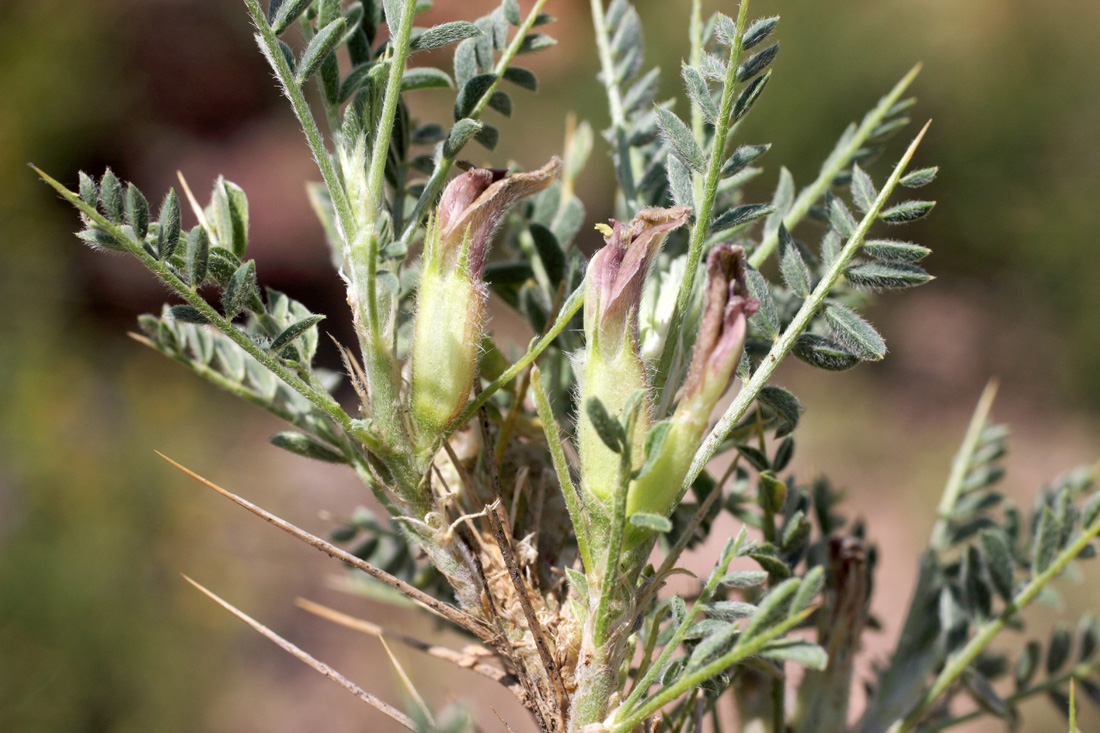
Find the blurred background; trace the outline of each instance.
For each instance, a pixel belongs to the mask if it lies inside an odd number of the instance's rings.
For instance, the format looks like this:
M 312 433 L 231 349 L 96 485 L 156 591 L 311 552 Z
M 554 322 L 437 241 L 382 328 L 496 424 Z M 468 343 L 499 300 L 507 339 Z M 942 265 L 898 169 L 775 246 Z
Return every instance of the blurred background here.
M 389 731 L 389 723 L 225 614 L 179 579 L 184 571 L 388 700 L 402 697 L 378 642 L 312 619 L 292 602 L 303 595 L 374 620 L 395 619 L 392 611 L 338 591 L 339 568 L 200 487 L 155 457 L 155 449 L 319 534 L 368 498 L 351 474 L 291 456 L 265 443 L 279 423 L 221 393 L 126 337 L 139 313 L 158 310 L 165 291 L 132 262 L 87 251 L 74 237 L 78 217 L 25 167 L 31 161 L 72 187 L 81 168 L 98 175 L 107 164 L 157 202 L 181 170 L 202 201 L 219 172 L 246 188 L 251 204 L 251 241 L 262 281 L 331 316 L 325 328 L 348 341 L 343 293 L 304 194 L 304 181 L 318 178 L 292 115 L 255 47 L 242 3 L 195 0 L 0 1 L 0 727 L 12 731 Z M 915 120 L 935 119 L 917 163 L 942 167 L 928 194 L 940 202 L 932 216 L 905 234 L 935 250 L 927 265 L 939 279 L 911 293 L 885 294 L 870 313 L 892 349 L 884 363 L 833 375 L 788 366 L 779 377 L 808 407 L 795 465 L 801 474 L 828 472 L 848 493 L 882 548 L 879 575 L 883 649 L 896 628 L 954 448 L 984 382 L 996 374 L 1002 383 L 994 418 L 1014 424 L 1009 490 L 1025 504 L 1035 486 L 1063 469 L 1097 460 L 1100 443 L 1100 256 L 1095 233 L 1100 223 L 1100 4 L 1076 0 L 756 0 L 751 15 L 783 14 L 774 80 L 741 132 L 744 143 L 773 142 L 756 199 L 767 201 L 781 163 L 807 184 L 847 122 L 857 119 L 919 59 Z M 540 75 L 540 93 L 516 92 L 514 119 L 491 119 L 503 132 L 499 150 L 466 149 L 475 163 L 537 165 L 559 149 L 568 109 L 602 129 L 607 121 L 584 0 L 549 0 L 558 47 L 523 61 Z M 689 0 L 635 0 L 647 25 L 648 61 L 664 68 L 663 91 L 677 94 L 679 58 L 685 54 Z M 434 705 L 446 705 L 458 691 L 493 694 L 480 679 L 399 650 L 398 655 Z M 580 189 L 591 222 L 607 219 L 613 186 L 606 148 L 599 141 Z M 1085 582 L 1067 589 L 1066 618 L 1100 605 L 1100 573 L 1087 565 Z M 479 16 L 493 5 L 483 0 L 440 0 L 422 23 Z M 1028 705 L 1030 731 L 1065 729 L 1048 703 Z M 425 115 L 450 109 L 447 93 L 428 89 L 412 102 Z M 431 621 L 402 613 L 402 629 L 433 634 Z M 873 170 L 880 178 L 905 145 L 900 138 Z M 501 715 L 523 730 L 519 708 L 494 701 Z M 1081 730 L 1100 730 L 1100 716 L 1085 704 Z M 487 731 L 503 729 L 487 708 L 476 713 Z M 1036 634 L 1050 629 L 1049 611 L 1037 614 Z M 706 3 L 732 14 L 736 5 Z

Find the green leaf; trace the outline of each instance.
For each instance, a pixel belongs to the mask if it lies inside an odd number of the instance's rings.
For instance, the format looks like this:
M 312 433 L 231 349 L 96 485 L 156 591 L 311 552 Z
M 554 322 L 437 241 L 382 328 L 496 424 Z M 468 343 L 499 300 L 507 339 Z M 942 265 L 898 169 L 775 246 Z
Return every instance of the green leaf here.
M 694 208 L 694 187 L 691 179 L 691 175 L 686 166 L 676 157 L 667 157 L 667 171 L 669 188 L 673 201 L 676 205 L 686 205 Z
M 792 175 L 786 167 L 781 167 L 778 182 L 771 203 L 774 210 L 765 222 L 764 233 L 765 238 L 778 234 L 778 230 L 793 203 L 795 196 L 795 183 Z
M 633 478 L 638 479 L 646 475 L 654 466 L 661 456 L 664 444 L 672 424 L 668 421 L 663 421 L 652 427 L 646 437 L 644 445 L 645 457 L 645 462 Z
M 482 127 L 475 133 L 474 138 L 477 142 L 489 150 L 494 150 L 499 140 L 499 131 L 493 126 L 483 122 Z
M 223 288 L 227 287 L 234 274 L 242 264 L 240 258 L 225 248 L 218 246 L 211 246 L 209 250 L 209 262 L 208 273 L 211 278 Z
M 209 321 L 203 313 L 193 306 L 187 305 L 177 305 L 169 308 L 169 314 L 172 319 L 185 323 L 200 325 L 209 323 Z
M 238 267 L 232 276 L 223 293 L 222 300 L 223 307 L 227 318 L 231 318 L 241 311 L 244 305 L 256 291 L 256 269 L 254 260 L 250 260 Z
M 1042 650 L 1042 646 L 1040 642 L 1033 640 L 1028 642 L 1025 648 L 1018 659 L 1017 664 L 1014 670 L 1014 679 L 1016 687 L 1018 690 L 1026 687 L 1033 678 L 1037 669 Z
M 444 145 L 444 156 L 451 158 L 455 158 L 469 140 L 483 128 L 483 123 L 470 118 L 464 118 L 457 121 L 451 129 L 447 139 Z
M 529 33 L 524 38 L 518 50 L 518 54 L 532 53 L 549 48 L 557 44 L 557 41 L 549 35 L 541 33 Z
M 283 330 L 273 341 L 270 346 L 270 351 L 274 353 L 278 353 L 301 336 L 309 329 L 313 327 L 325 318 L 325 316 L 315 314 L 299 319 Z
M 1047 651 L 1046 668 L 1048 675 L 1054 675 L 1064 666 L 1069 659 L 1072 646 L 1072 633 L 1068 625 L 1060 621 L 1053 629 Z
M 837 340 L 858 357 L 865 360 L 881 360 L 886 354 L 885 342 L 872 325 L 856 313 L 836 303 L 830 302 L 825 309 L 825 317 Z
M 910 243 L 891 240 L 869 240 L 864 243 L 863 250 L 867 255 L 876 259 L 889 262 L 918 262 L 932 252 L 929 248 Z
M 517 0 L 505 0 L 502 4 L 503 14 L 506 20 L 513 26 L 519 26 L 522 22 L 522 18 Z
M 713 232 L 725 230 L 751 222 L 768 215 L 776 210 L 769 204 L 747 204 L 733 207 L 724 212 L 713 220 L 710 229 Z
M 770 643 L 761 650 L 760 655 L 766 658 L 781 661 L 789 661 L 811 669 L 824 670 L 828 664 L 828 655 L 822 646 L 797 639 L 783 639 Z
M 671 151 L 686 167 L 696 172 L 703 172 L 706 163 L 704 153 L 688 127 L 680 118 L 668 109 L 658 106 L 655 110 L 657 123 Z
M 630 516 L 628 521 L 632 526 L 660 533 L 666 533 L 672 530 L 672 523 L 668 518 L 662 515 L 642 512 L 636 512 Z
M 722 178 L 726 178 L 731 177 L 745 168 L 769 150 L 772 145 L 768 144 L 739 146 L 723 165 L 720 174 Z
M 581 598 L 586 602 L 589 596 L 589 586 L 586 578 L 584 574 L 571 568 L 564 568 L 568 579 L 569 585 L 577 594 Z
M 79 171 L 79 184 L 78 186 L 80 198 L 90 207 L 96 208 L 99 194 L 98 188 L 93 178 L 83 171 Z
M 768 573 L 764 571 L 750 571 L 740 570 L 727 573 L 721 580 L 721 584 L 729 588 L 740 589 L 755 587 L 763 584 L 768 579 Z
M 402 92 L 430 88 L 454 88 L 454 83 L 450 76 L 441 70 L 431 67 L 418 67 L 407 69 L 402 78 L 401 86 Z
M 99 190 L 99 197 L 104 217 L 113 222 L 123 222 L 125 214 L 125 206 L 122 187 L 120 181 L 110 168 L 107 168 L 100 181 Z
M 914 200 L 902 203 L 884 210 L 878 217 L 883 221 L 890 224 L 901 224 L 919 220 L 928 214 L 935 207 L 935 202 Z
M 759 301 L 760 307 L 757 313 L 750 320 L 770 338 L 775 338 L 779 332 L 778 312 L 766 280 L 761 273 L 750 265 L 746 265 L 746 284 L 750 294 Z
M 157 259 L 164 261 L 171 257 L 179 242 L 181 222 L 181 214 L 179 200 L 174 189 L 170 189 L 161 206 L 159 217 L 159 225 L 155 248 Z
M 456 46 L 454 61 L 455 79 L 459 86 L 463 85 L 478 74 L 481 70 L 478 64 L 476 50 L 476 40 L 469 39 Z
M 772 410 L 781 421 L 775 432 L 775 438 L 781 438 L 793 432 L 799 421 L 804 408 L 796 397 L 786 389 L 776 386 L 769 385 L 762 388 L 757 395 L 757 399 Z
M 507 117 L 511 116 L 512 112 L 512 103 L 510 98 L 504 91 L 494 91 L 489 99 L 488 106 Z
M 813 366 L 831 371 L 842 371 L 853 367 L 861 361 L 839 344 L 816 334 L 802 334 L 796 340 L 791 352 L 799 359 Z
M 714 657 L 722 655 L 732 649 L 740 634 L 739 629 L 733 625 L 729 625 L 722 629 L 705 637 L 694 649 L 687 662 L 685 670 L 694 670 L 704 666 Z
M 335 50 L 342 39 L 346 28 L 346 18 L 340 17 L 321 28 L 310 41 L 299 60 L 295 77 L 296 82 L 301 85 L 312 76 L 331 53 Z
M 1008 719 L 1012 717 L 1012 711 L 996 692 L 988 678 L 981 674 L 973 667 L 968 667 L 965 672 L 963 678 L 964 685 L 971 696 L 983 709 L 1000 718 Z
M 334 448 L 309 435 L 294 431 L 283 431 L 272 436 L 268 441 L 273 445 L 299 455 L 321 461 L 340 464 L 348 462 L 345 456 Z
M 902 177 L 899 182 L 903 186 L 914 188 L 922 187 L 932 182 L 938 172 L 938 167 L 929 167 L 914 171 Z
M 188 279 L 193 288 L 197 288 L 205 281 L 208 269 L 209 257 L 209 239 L 204 226 L 195 226 L 189 233 L 187 239 L 187 253 L 186 264 Z
M 538 91 L 538 81 L 536 75 L 528 69 L 514 66 L 509 66 L 502 74 L 502 78 L 522 88 L 532 91 Z
M 135 237 L 139 242 L 144 240 L 148 232 L 149 222 L 149 206 L 145 197 L 134 184 L 130 183 L 127 190 L 126 203 L 126 220 L 133 230 Z
M 789 578 L 770 591 L 760 602 L 756 613 L 745 627 L 743 633 L 743 638 L 748 640 L 780 623 L 786 619 L 793 600 L 801 584 L 800 580 L 796 578 Z
M 1040 574 L 1050 567 L 1057 555 L 1060 541 L 1061 527 L 1055 515 L 1048 506 L 1043 506 L 1041 516 L 1033 543 L 1031 555 L 1032 561 L 1032 572 L 1036 575 Z
M 853 285 L 878 289 L 889 289 L 914 287 L 928 282 L 934 278 L 920 267 L 911 264 L 898 262 L 867 262 L 850 266 L 846 272 L 846 278 Z
M 857 164 L 853 165 L 851 189 L 854 201 L 858 209 L 865 213 L 871 210 L 878 195 L 877 191 L 869 175 Z
M 770 79 L 772 73 L 770 69 L 769 71 L 753 80 L 740 94 L 735 103 L 733 111 L 733 116 L 734 120 L 740 120 L 750 111 L 752 107 L 758 100 Z
M 750 552 L 748 556 L 758 563 L 762 568 L 768 572 L 770 578 L 778 580 L 789 578 L 792 575 L 790 567 L 780 559 L 772 555 L 758 552 Z
M 980 540 L 989 573 L 994 587 L 1006 602 L 1010 602 L 1013 596 L 1014 574 L 1015 565 L 1007 539 L 1002 530 L 998 529 L 985 529 L 980 532 Z
M 474 76 L 465 83 L 459 93 L 454 106 L 454 120 L 459 120 L 470 117 L 484 94 L 493 84 L 497 78 L 496 74 L 486 73 Z
M 238 259 L 243 258 L 247 247 L 249 224 L 249 209 L 247 197 L 242 188 L 220 176 L 215 184 L 212 200 L 213 216 L 213 226 L 219 245 L 232 252 Z
M 712 618 L 724 621 L 733 621 L 751 617 L 756 612 L 757 607 L 751 603 L 736 601 L 716 601 L 705 605 L 705 613 Z
M 752 48 L 757 45 L 769 36 L 775 28 L 779 20 L 779 16 L 774 16 L 756 20 L 749 28 L 745 30 L 742 41 L 742 49 L 747 50 Z
M 808 297 L 812 290 L 812 276 L 799 250 L 785 226 L 781 222 L 778 232 L 778 239 L 781 273 L 786 284 L 796 295 L 803 298 Z
M 532 222 L 529 226 L 536 252 L 552 285 L 559 283 L 563 280 L 565 275 L 566 261 L 564 252 L 556 237 L 551 230 L 541 224 Z
M 716 103 L 705 80 L 698 70 L 685 63 L 682 67 L 682 72 L 689 98 L 694 106 L 701 111 L 706 121 L 713 124 L 718 119 L 719 111 Z
M 839 233 L 845 239 L 850 238 L 854 235 L 857 227 L 857 223 L 852 214 L 842 200 L 838 197 L 828 194 L 826 198 L 827 200 L 827 211 L 829 220 L 831 224 Z
M 1100 647 L 1100 618 L 1093 613 L 1086 613 L 1080 620 L 1078 627 L 1078 662 L 1086 662 L 1093 658 Z
M 587 414 L 599 437 L 610 450 L 616 453 L 621 453 L 625 441 L 625 433 L 621 424 L 608 414 L 604 405 L 597 397 L 591 397 L 585 405 Z
M 777 42 L 753 55 L 740 64 L 736 72 L 736 82 L 742 83 L 747 81 L 761 72 L 774 60 L 779 50 L 779 43 Z
M 427 30 L 412 39 L 409 49 L 412 53 L 436 49 L 471 38 L 483 35 L 482 31 L 474 24 L 466 21 L 454 21 L 438 25 Z
M 286 30 L 311 4 L 312 0 L 286 0 L 277 4 L 273 2 L 271 7 L 276 7 L 273 14 L 269 8 L 269 21 L 272 29 L 276 35 L 280 34 Z

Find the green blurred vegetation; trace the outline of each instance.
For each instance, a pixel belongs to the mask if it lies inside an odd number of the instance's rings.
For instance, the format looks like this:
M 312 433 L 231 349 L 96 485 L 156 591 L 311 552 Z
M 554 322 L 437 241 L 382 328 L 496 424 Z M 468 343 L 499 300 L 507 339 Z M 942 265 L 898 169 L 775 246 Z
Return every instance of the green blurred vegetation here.
M 167 472 L 151 450 L 170 446 L 210 458 L 203 468 L 229 463 L 225 438 L 239 430 L 260 451 L 263 437 L 251 415 L 125 338 L 135 307 L 156 307 L 104 288 L 85 268 L 92 258 L 72 236 L 77 220 L 24 166 L 31 161 L 70 183 L 79 168 L 136 167 L 155 140 L 165 160 L 177 160 L 189 139 L 227 136 L 226 128 L 272 119 L 294 127 L 249 39 L 243 7 L 189 0 L 140 4 L 121 0 L 75 3 L 58 0 L 7 0 L 0 11 L 0 362 L 0 728 L 22 731 L 187 731 L 199 729 L 232 650 L 225 628 L 195 611 L 174 572 L 213 562 L 198 547 L 211 519 L 192 507 L 192 493 L 165 491 Z M 846 123 L 857 118 L 916 61 L 924 61 L 915 116 L 935 120 L 921 159 L 942 165 L 941 176 L 929 190 L 940 206 L 912 235 L 936 251 L 929 263 L 942 282 L 967 282 L 997 305 L 1000 330 L 967 345 L 978 359 L 992 340 L 1017 339 L 1021 353 L 1052 342 L 1056 347 L 1027 362 L 1044 368 L 1017 376 L 1019 389 L 1054 390 L 1064 401 L 1100 405 L 1099 254 L 1094 242 L 1100 201 L 1100 47 L 1100 4 L 1073 0 L 839 0 L 828 2 L 757 0 L 753 14 L 783 14 L 776 74 L 758 108 L 738 134 L 743 142 L 773 142 L 759 198 L 768 197 L 778 163 L 788 164 L 800 184 L 808 181 Z M 517 118 L 503 122 L 500 154 L 477 153 L 500 164 L 511 154 L 530 162 L 560 145 L 566 108 L 602 127 L 606 121 L 583 0 L 551 0 L 562 44 L 533 63 L 543 77 L 539 96 L 517 95 Z M 689 0 L 639 0 L 650 46 L 649 60 L 663 66 L 666 94 L 677 93 Z M 610 212 L 610 172 L 600 146 L 581 187 L 593 222 Z M 437 17 L 465 15 L 464 3 L 437 1 Z M 195 33 L 198 15 L 220 35 Z M 705 4 L 731 13 L 733 2 Z M 893 448 L 881 448 L 884 465 L 892 460 Z M 989 366 L 1012 374 L 1015 363 Z

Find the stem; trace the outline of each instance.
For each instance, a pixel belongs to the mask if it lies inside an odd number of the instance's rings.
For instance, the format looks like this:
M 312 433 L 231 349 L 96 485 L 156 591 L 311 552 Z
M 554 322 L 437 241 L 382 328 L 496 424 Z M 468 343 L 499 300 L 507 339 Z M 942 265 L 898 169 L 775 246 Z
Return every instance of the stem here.
M 534 367 L 531 382 L 531 386 L 534 392 L 536 408 L 546 436 L 553 463 L 576 537 L 579 555 L 586 570 L 593 568 L 589 544 L 589 529 L 586 515 L 576 488 L 572 480 L 554 413 L 548 398 L 545 383 L 538 367 Z
M 525 38 L 533 26 L 547 0 L 536 0 L 535 4 L 517 31 L 511 43 L 502 53 L 493 70 L 496 78 L 484 93 L 469 115 L 470 119 L 478 120 L 499 84 L 502 76 L 518 53 Z M 435 200 L 457 156 L 442 156 L 436 166 L 401 233 L 400 240 L 408 242 L 419 225 L 428 208 Z
M 988 420 L 989 415 L 998 387 L 996 380 L 991 380 L 985 388 L 974 411 L 963 441 L 953 460 L 952 467 L 941 499 L 937 509 L 937 518 L 933 528 L 929 544 L 930 549 L 934 551 L 942 549 L 952 514 L 962 489 L 972 458 Z
M 803 304 L 785 331 L 776 341 L 748 382 L 744 384 L 730 406 L 706 438 L 696 453 L 680 492 L 681 498 L 718 450 L 728 433 L 747 411 L 759 392 L 767 383 L 783 358 L 788 354 L 798 336 L 805 330 L 840 277 L 848 263 L 860 248 L 869 230 L 892 193 L 929 127 L 929 121 L 914 139 L 896 167 L 869 211 L 860 222 L 856 230 L 821 281 Z
M 672 685 L 665 688 L 647 701 L 622 721 L 616 721 L 607 726 L 609 733 L 626 733 L 642 723 L 650 716 L 681 695 L 699 685 L 732 665 L 759 653 L 771 642 L 793 628 L 815 611 L 817 607 L 810 607 L 753 638 L 745 644 L 738 642 L 730 652 L 690 674 L 684 675 Z
M 1081 536 L 1062 552 L 1047 569 L 1035 577 L 1018 593 L 997 618 L 986 623 L 960 652 L 950 659 L 920 703 L 904 719 L 897 721 L 888 729 L 888 733 L 903 733 L 914 728 L 933 703 L 946 691 L 989 644 L 1009 623 L 1055 577 L 1100 533 L 1100 518 L 1093 525 L 1085 529 Z
M 606 91 L 611 121 L 618 149 L 619 163 L 617 173 L 628 212 L 634 212 L 638 209 L 637 194 L 635 187 L 636 167 L 634 153 L 630 147 L 627 124 L 620 91 L 615 80 L 614 62 L 611 56 L 610 39 L 601 0 L 590 0 L 590 4 L 601 71 L 600 76 Z
M 388 151 L 401 90 L 401 82 L 405 68 L 405 64 L 410 52 L 410 40 L 416 6 L 415 0 L 405 0 L 396 37 L 391 39 L 392 52 L 383 105 L 373 142 L 371 161 L 368 176 L 368 201 L 374 208 L 374 213 L 381 209 L 385 167 Z M 392 34 L 392 19 L 387 19 Z
M 280 49 L 277 38 L 257 0 L 245 0 L 248 11 L 258 31 L 258 39 L 262 41 L 261 48 L 273 69 L 303 129 L 320 172 L 332 199 L 337 218 L 345 237 L 349 242 L 354 232 L 355 220 L 342 183 L 333 166 L 323 139 L 301 87 L 295 81 L 295 77 Z
M 837 175 L 850 163 L 853 155 L 859 150 L 875 128 L 880 124 L 887 114 L 921 70 L 922 64 L 917 63 L 866 116 L 848 144 L 843 148 L 834 152 L 827 161 L 817 179 L 800 193 L 783 219 L 784 226 L 790 231 L 805 217 L 816 202 L 828 191 Z M 758 270 L 778 245 L 778 229 L 766 237 L 749 257 L 749 263 Z
M 632 439 L 623 442 L 619 468 L 618 482 L 610 530 L 610 542 L 605 559 L 600 588 L 600 593 L 594 625 L 593 642 L 597 649 L 606 646 L 611 621 L 610 606 L 619 575 L 620 565 L 626 521 L 626 509 L 627 497 L 631 479 L 631 449 Z M 627 436 L 634 435 L 632 429 Z M 590 577 L 595 574 L 593 569 L 590 573 Z
M 1012 707 L 1036 695 L 1059 689 L 1067 683 L 1073 680 L 1086 678 L 1095 671 L 1096 665 L 1082 664 L 1055 678 L 1049 679 L 1042 683 L 1018 692 L 1003 699 L 1007 706 Z M 971 721 L 988 714 L 985 710 L 979 709 L 972 712 L 940 722 L 932 723 L 922 729 L 922 733 L 933 733 Z
M 673 361 L 681 345 L 679 335 L 694 288 L 696 271 L 699 265 L 710 221 L 711 212 L 715 202 L 735 98 L 736 76 L 749 0 L 741 0 L 736 23 L 737 32 L 731 49 L 718 117 L 715 123 L 714 137 L 703 187 L 702 201 L 695 213 L 695 224 L 693 228 L 685 267 L 676 302 L 668 327 L 660 360 L 655 373 L 654 386 L 658 394 L 663 394 Z
M 620 710 L 629 710 L 636 705 L 663 670 L 667 661 L 679 646 L 697 617 L 711 597 L 725 575 L 740 546 L 745 534 L 743 528 L 731 549 L 720 562 L 720 566 L 714 571 L 695 602 L 670 640 L 642 678 L 637 680 L 630 693 L 619 707 Z M 632 727 L 615 726 L 629 731 Z M 649 714 L 637 720 L 638 724 Z

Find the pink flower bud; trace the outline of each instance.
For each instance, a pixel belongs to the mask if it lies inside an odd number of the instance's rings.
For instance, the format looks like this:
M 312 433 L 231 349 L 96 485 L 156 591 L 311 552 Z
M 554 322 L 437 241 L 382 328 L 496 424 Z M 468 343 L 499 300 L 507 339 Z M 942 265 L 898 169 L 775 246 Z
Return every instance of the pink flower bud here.
M 541 169 L 509 175 L 502 169 L 472 169 L 458 176 L 446 187 L 436 210 L 436 237 L 429 236 L 428 246 L 439 247 L 437 255 L 442 257 L 445 272 L 457 265 L 464 250 L 467 269 L 472 280 L 480 280 L 485 260 L 494 235 L 511 206 L 520 200 L 546 188 L 552 183 L 561 160 L 555 156 Z
M 646 209 L 638 213 L 629 224 L 611 220 L 611 235 L 605 238 L 606 245 L 592 257 L 588 271 L 585 310 L 585 330 L 590 346 L 605 353 L 607 358 L 614 358 L 629 327 L 631 336 L 637 336 L 637 311 L 644 283 L 653 259 L 670 232 L 686 223 L 691 210 L 687 205 L 670 209 Z
M 759 302 L 747 294 L 745 282 L 745 258 L 743 249 L 739 246 L 721 245 L 710 251 L 707 262 L 706 302 L 689 372 L 684 384 L 681 401 L 694 409 L 705 412 L 701 419 L 706 420 L 714 406 L 728 387 L 741 357 L 746 335 L 748 318 L 758 310 Z

